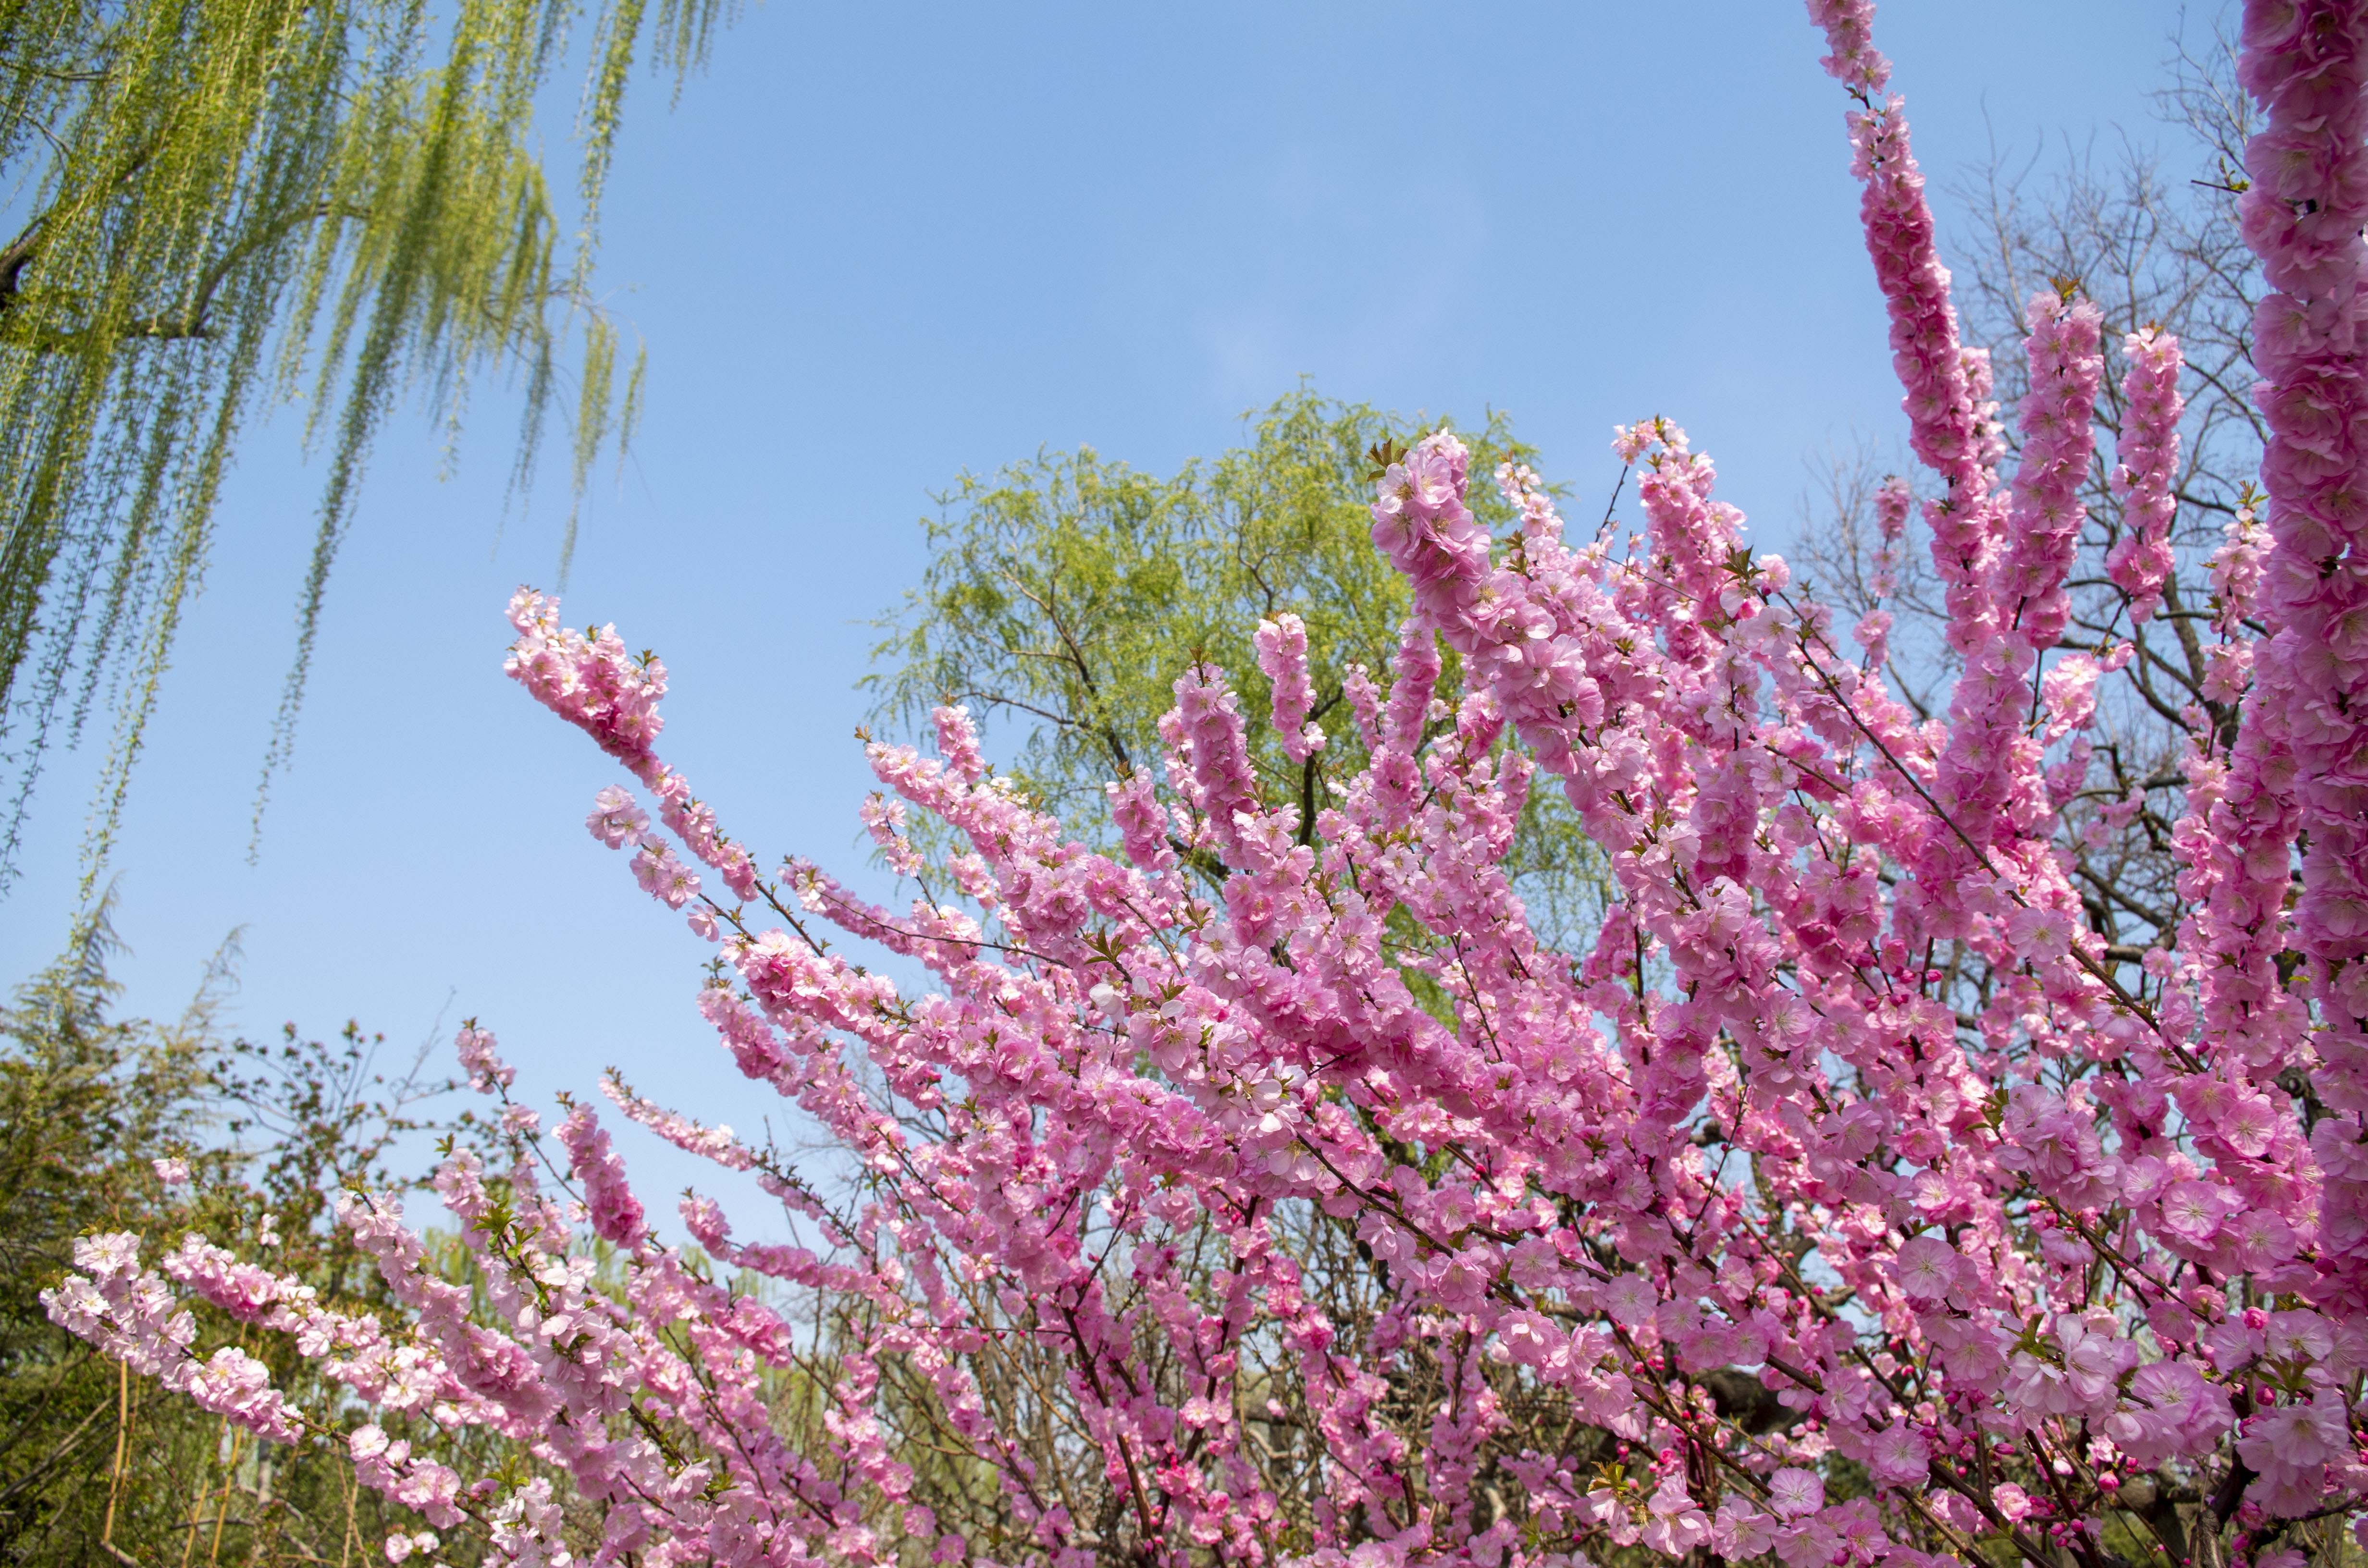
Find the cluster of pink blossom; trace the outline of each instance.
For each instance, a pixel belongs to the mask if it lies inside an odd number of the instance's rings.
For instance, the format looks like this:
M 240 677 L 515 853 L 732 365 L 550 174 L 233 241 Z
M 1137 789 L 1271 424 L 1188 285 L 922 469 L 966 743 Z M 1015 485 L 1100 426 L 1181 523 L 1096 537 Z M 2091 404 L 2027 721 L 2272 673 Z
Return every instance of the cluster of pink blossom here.
M 658 801 L 660 820 L 740 898 L 754 897 L 757 872 L 746 849 L 717 834 L 712 809 L 690 795 L 687 780 L 659 761 L 653 747 L 664 724 L 657 709 L 667 687 L 665 665 L 652 653 L 630 656 L 611 628 L 575 632 L 558 623 L 554 600 L 522 591 L 511 607 L 511 619 L 520 634 L 511 651 L 508 671 L 548 706 L 569 718 L 628 768 Z M 613 787 L 602 792 L 586 826 L 609 846 L 634 848 L 634 872 L 644 890 L 678 910 L 697 896 L 701 883 L 663 836 L 647 833 L 648 818 L 626 791 Z M 690 915 L 693 927 L 712 935 L 701 911 Z
M 742 1071 L 827 1133 L 854 1174 L 837 1203 L 781 1156 L 609 1086 L 625 1116 L 731 1171 L 753 1170 L 816 1246 L 739 1243 L 711 1199 L 680 1210 L 708 1258 L 843 1305 L 827 1340 L 660 1241 L 590 1106 L 558 1126 L 573 1201 L 544 1195 L 535 1117 L 512 1107 L 510 1170 L 457 1151 L 438 1173 L 485 1295 L 436 1276 L 394 1204 L 357 1195 L 342 1210 L 408 1312 L 398 1324 L 332 1313 L 284 1279 L 193 1240 L 153 1275 L 124 1237 L 90 1241 L 51 1311 L 93 1341 L 282 1440 L 337 1418 L 287 1411 L 232 1350 L 199 1363 L 171 1284 L 295 1338 L 360 1400 L 436 1429 L 495 1434 L 599 1506 L 599 1562 L 1209 1562 L 1565 1568 L 1626 1545 L 1811 1567 L 2106 1560 L 2107 1541 L 2291 1568 L 2293 1529 L 2368 1506 L 2356 1404 L 2368 1354 L 2368 893 L 2352 633 L 2368 625 L 2353 342 L 2365 6 L 2251 5 L 2243 72 L 2269 111 L 2247 221 L 2270 268 L 2268 531 L 2243 513 L 2212 562 L 2234 747 L 2209 723 L 2189 758 L 2180 945 L 2116 958 L 2084 921 L 2060 835 L 2089 771 L 2097 685 L 2132 649 L 2060 647 L 2103 358 L 2096 309 L 2055 290 L 2031 301 L 2021 467 L 2009 488 L 1986 360 L 1962 347 L 1906 130 L 1861 1 L 1813 0 L 1834 74 L 1861 97 L 1850 129 L 1916 449 L 1942 486 L 1924 511 L 1963 667 L 1946 719 L 1924 719 L 1886 687 L 1875 618 L 1851 657 L 1779 557 L 1755 554 L 1707 457 L 1659 418 L 1615 434 L 1639 477 L 1644 534 L 1572 539 L 1534 473 L 1494 476 L 1520 520 L 1500 545 L 1471 511 L 1467 449 L 1441 429 L 1386 466 L 1372 504 L 1372 540 L 1410 583 L 1414 609 L 1390 669 L 1346 683 L 1360 752 L 1313 727 L 1305 627 L 1279 616 L 1254 639 L 1275 730 L 1320 790 L 1259 779 L 1240 695 L 1206 662 L 1177 679 L 1162 767 L 1109 786 L 1120 852 L 1098 852 L 987 767 L 967 713 L 940 710 L 934 753 L 874 743 L 867 826 L 922 892 L 902 909 L 869 903 L 802 860 L 763 876 L 655 751 L 664 667 L 521 589 L 509 672 L 651 791 L 669 841 L 621 787 L 603 789 L 586 825 L 721 948 L 698 1006 Z M 362 1478 L 513 1562 L 561 1562 L 566 1512 L 548 1482 L 472 1481 L 368 1425 L 347 1437 Z M 1535 789 L 1559 789 L 1604 855 L 1614 899 L 1585 953 L 1541 945 L 1504 864 Z M 2132 336 L 2121 469 L 2135 522 L 2114 578 L 2150 608 L 2178 436 L 2177 345 Z M 931 976 L 919 994 L 836 949 L 825 928 Z M 473 1025 L 460 1043 L 480 1089 L 511 1080 Z M 933 865 L 905 834 L 911 812 L 936 819 L 955 848 Z M 1946 943 L 1987 965 L 1970 1003 L 1936 957 Z M 1911 499 L 1904 482 L 1879 497 L 1885 549 L 1897 549 Z M 820 1412 L 790 1440 L 782 1388 Z
M 455 1039 L 455 1050 L 472 1088 L 481 1093 L 489 1092 L 495 1085 L 505 1089 L 515 1082 L 515 1070 L 498 1058 L 493 1035 L 477 1028 L 473 1019 L 465 1023 Z M 621 842 L 621 838 L 609 840 L 612 847 Z M 645 817 L 636 826 L 646 827 Z M 610 804 L 604 799 L 604 810 Z M 604 790 L 604 798 L 611 792 Z
M 1321 727 L 1307 721 L 1315 699 L 1308 675 L 1306 630 L 1301 617 L 1286 610 L 1271 620 L 1261 621 L 1253 639 L 1258 666 L 1271 683 L 1271 724 L 1291 760 L 1304 764 L 1327 743 Z
M 234 1346 L 222 1346 L 202 1359 L 191 1351 L 197 1334 L 195 1319 L 160 1277 L 139 1267 L 139 1238 L 129 1233 L 103 1233 L 77 1238 L 73 1251 L 75 1272 L 41 1298 L 51 1318 L 143 1375 L 157 1378 L 170 1390 L 189 1395 L 203 1408 L 269 1438 L 292 1441 L 298 1430 L 262 1364 Z
M 2009 631 L 2034 654 L 2053 650 L 2064 632 L 2071 608 L 2063 584 L 2076 555 L 2085 508 L 2078 496 L 2093 450 L 2092 421 L 2103 365 L 2099 342 L 2101 316 L 2094 303 L 2044 292 L 2032 298 L 2026 314 L 2030 382 L 2018 422 L 2022 438 L 2008 523 L 2008 544 L 1997 573 L 1994 596 Z
M 2132 622 L 2144 625 L 2160 606 L 2162 586 L 2175 564 L 2169 534 L 2177 508 L 2180 449 L 2179 425 L 2185 405 L 2177 386 L 2184 360 L 2177 337 L 2150 327 L 2126 336 L 2123 351 L 2130 365 L 2123 383 L 2124 411 L 2112 486 L 2123 501 L 2126 531 L 2109 551 L 2106 563 L 2109 574 L 2129 596 Z
M 1868 96 L 1883 92 L 1889 79 L 1890 62 L 1873 47 L 1872 28 L 1874 7 L 1871 0 L 1812 0 L 1809 8 L 1812 20 L 1826 31 L 1831 51 L 1822 62 L 1829 74 Z

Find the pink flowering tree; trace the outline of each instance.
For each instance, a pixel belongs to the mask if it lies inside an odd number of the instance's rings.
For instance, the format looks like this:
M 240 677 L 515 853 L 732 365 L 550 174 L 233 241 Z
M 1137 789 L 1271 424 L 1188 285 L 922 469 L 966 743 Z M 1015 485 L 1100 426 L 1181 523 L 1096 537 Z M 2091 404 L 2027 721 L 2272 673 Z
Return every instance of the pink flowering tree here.
M 435 1183 L 472 1249 L 477 1286 L 438 1276 L 392 1199 L 356 1191 L 342 1210 L 403 1311 L 352 1312 L 194 1237 L 148 1268 L 131 1235 L 93 1236 L 50 1311 L 105 1349 L 278 1442 L 344 1445 L 361 1479 L 440 1531 L 388 1543 L 518 1562 L 1570 1564 L 1620 1555 L 1862 1564 L 2334 1562 L 2368 1489 L 2354 1412 L 2368 1351 L 2368 415 L 2359 355 L 2368 4 L 2248 5 L 2239 75 L 2262 109 L 2242 220 L 2271 290 L 2258 316 L 2262 499 L 2230 522 L 2203 617 L 2227 718 L 2182 723 L 2178 916 L 2145 949 L 2106 941 L 2074 881 L 2101 685 L 2130 668 L 2130 640 L 2069 633 L 2075 585 L 2101 575 L 2134 625 L 2168 612 L 2183 360 L 2165 332 L 2112 341 L 2069 279 L 2026 303 L 2027 395 L 2000 411 L 1986 357 L 1963 344 L 1904 118 L 1861 0 L 1812 0 L 1839 82 L 1919 478 L 1877 498 L 1885 551 L 1928 551 L 1956 675 L 1944 714 L 1919 715 L 1884 682 L 1885 613 L 1840 626 L 1713 494 L 1713 465 L 1664 419 L 1621 429 L 1645 528 L 1574 536 L 1526 468 L 1475 476 L 1452 431 L 1390 456 L 1373 499 L 1373 541 L 1410 585 L 1414 610 L 1390 668 L 1349 678 L 1346 713 L 1310 724 L 1304 628 L 1278 618 L 1252 641 L 1272 711 L 1248 713 L 1221 668 L 1179 670 L 1160 765 L 1109 784 L 1115 852 L 1098 853 L 990 769 L 964 712 L 939 712 L 934 754 L 875 744 L 871 833 L 918 896 L 878 907 L 803 861 L 761 867 L 658 753 L 664 665 L 520 592 L 510 674 L 624 767 L 588 826 L 718 950 L 698 1005 L 742 1070 L 829 1132 L 844 1162 L 813 1168 L 609 1085 L 614 1113 L 764 1185 L 809 1245 L 738 1241 L 716 1203 L 683 1200 L 695 1251 L 662 1244 L 592 1106 L 543 1131 L 484 1031 L 462 1032 L 463 1065 L 506 1104 L 503 1159 L 454 1151 Z M 1609 861 L 1618 897 L 1584 952 L 1542 947 L 1501 865 L 1526 798 L 1560 790 Z M 239 1348 L 195 1344 L 185 1293 L 293 1338 L 351 1398 L 300 1407 Z M 2127 523 L 2103 560 L 2084 545 L 2085 493 L 2101 463 Z M 1499 538 L 1474 518 L 1470 487 L 1494 483 L 1520 519 Z M 1292 777 L 1261 778 L 1248 736 L 1270 724 Z M 1357 767 L 1325 772 L 1326 724 L 1354 735 Z M 909 989 L 849 956 L 883 950 L 930 983 Z M 2110 455 L 2096 438 L 2109 378 L 2125 413 Z M 958 852 L 916 848 L 920 815 Z

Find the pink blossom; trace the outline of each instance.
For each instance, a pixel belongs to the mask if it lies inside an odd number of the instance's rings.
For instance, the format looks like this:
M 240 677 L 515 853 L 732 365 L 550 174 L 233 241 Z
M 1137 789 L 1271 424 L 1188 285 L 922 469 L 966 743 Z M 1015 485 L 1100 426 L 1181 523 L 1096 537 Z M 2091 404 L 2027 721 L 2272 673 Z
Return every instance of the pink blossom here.
M 637 844 L 641 835 L 648 827 L 648 817 L 623 788 L 611 784 L 603 787 L 598 794 L 594 810 L 586 819 L 586 826 L 596 839 L 613 848 Z
M 1904 1425 L 1896 1425 L 1876 1435 L 1870 1447 L 1869 1469 L 1878 1481 L 1896 1485 L 1918 1485 L 1928 1479 L 1930 1450 L 1924 1437 Z
M 2162 586 L 2174 564 L 2168 535 L 2178 504 L 2174 493 L 2180 457 L 2179 422 L 2184 408 L 2177 385 L 2184 361 L 2176 337 L 2147 327 L 2124 338 L 2123 353 L 2130 365 L 2123 383 L 2126 411 L 2112 484 L 2121 498 L 2127 532 L 2107 555 L 2107 572 L 2131 597 L 2131 619 L 2144 624 L 2159 606 Z
M 1777 1471 L 1769 1480 L 1770 1505 L 1778 1515 L 1788 1519 L 1798 1519 L 1815 1513 L 1824 1506 L 1824 1483 L 1814 1471 L 1795 1467 L 1786 1467 Z
M 500 1058 L 493 1032 L 478 1028 L 473 1019 L 464 1024 L 455 1038 L 455 1048 L 472 1088 L 482 1094 L 507 1088 L 515 1080 L 515 1069 Z

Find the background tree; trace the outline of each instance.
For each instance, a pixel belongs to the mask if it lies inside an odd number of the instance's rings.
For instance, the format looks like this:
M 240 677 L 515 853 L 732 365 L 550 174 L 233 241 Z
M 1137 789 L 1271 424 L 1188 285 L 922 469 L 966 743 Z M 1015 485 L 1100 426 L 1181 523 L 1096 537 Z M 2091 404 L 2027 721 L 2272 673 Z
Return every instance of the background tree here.
M 223 475 L 244 426 L 267 403 L 302 395 L 330 461 L 313 551 L 298 597 L 296 645 L 264 780 L 286 753 L 311 654 L 322 596 L 374 432 L 404 386 L 453 416 L 485 377 L 523 381 L 522 484 L 562 381 L 573 375 L 573 471 L 578 494 L 603 444 L 629 441 L 639 403 L 640 358 L 619 392 L 619 332 L 587 290 L 604 181 L 632 63 L 641 55 L 680 80 L 704 51 L 721 0 L 621 0 L 592 8 L 587 40 L 576 6 L 555 0 L 464 0 L 444 15 L 386 0 L 231 5 L 213 0 L 0 0 L 0 737 L 14 778 L 0 835 L 3 887 L 45 750 L 111 712 L 113 735 L 85 856 L 92 875 L 104 859 L 182 613 L 203 572 Z M 576 46 L 587 47 L 575 210 L 556 205 L 533 140 L 536 98 Z
M 120 1026 L 108 1019 L 107 932 L 102 919 L 71 954 L 24 986 L 0 1021 L 0 1549 L 11 1561 L 54 1559 L 47 1543 L 62 1533 L 85 1535 L 90 1550 L 70 1552 L 68 1560 L 95 1555 L 122 1499 L 115 1449 L 129 1415 L 130 1385 L 55 1330 L 41 1312 L 37 1295 L 66 1265 L 72 1238 L 94 1223 L 166 1221 L 165 1187 L 151 1162 L 189 1150 L 208 1132 L 202 1092 L 211 1067 L 190 1030 Z M 126 1512 L 126 1541 L 135 1539 L 130 1518 L 146 1510 L 136 1498 Z
M 1364 741 L 1343 704 L 1351 671 L 1386 668 L 1411 606 L 1405 582 L 1372 550 L 1367 509 L 1377 457 L 1417 436 L 1417 423 L 1303 388 L 1245 417 L 1249 442 L 1162 479 L 1092 451 L 1042 455 L 986 477 L 963 475 L 924 527 L 932 559 L 874 651 L 878 721 L 908 734 L 924 729 L 935 705 L 970 703 L 986 724 L 1019 737 L 1013 772 L 1035 796 L 1086 833 L 1108 835 L 1104 786 L 1158 763 L 1158 718 L 1173 706 L 1178 675 L 1201 660 L 1224 669 L 1254 710 L 1271 695 L 1251 642 L 1260 621 L 1293 613 L 1305 627 L 1313 684 L 1308 718 L 1326 733 L 1323 751 L 1298 760 L 1261 730 L 1251 753 L 1265 786 L 1304 801 L 1303 832 L 1329 796 L 1324 781 L 1350 776 L 1365 760 Z M 1560 799 L 1546 792 L 1531 801 L 1513 855 L 1515 879 L 1542 929 L 1572 936 L 1600 919 L 1601 866 Z M 1538 457 L 1500 413 L 1472 437 L 1478 460 L 1531 462 Z M 1509 530 L 1515 514 L 1494 495 L 1476 502 L 1492 528 Z

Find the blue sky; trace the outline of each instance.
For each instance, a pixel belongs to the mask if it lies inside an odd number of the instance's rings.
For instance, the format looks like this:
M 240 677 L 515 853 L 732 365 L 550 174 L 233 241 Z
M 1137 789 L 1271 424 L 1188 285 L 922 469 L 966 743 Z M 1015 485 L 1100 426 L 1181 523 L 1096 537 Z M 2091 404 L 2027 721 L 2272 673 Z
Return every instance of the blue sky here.
M 1899 429 L 1880 309 L 1856 226 L 1840 89 L 1818 70 L 1819 39 L 1792 0 L 1636 5 L 810 5 L 771 0 L 734 27 L 671 114 L 660 83 L 638 82 L 610 188 L 603 286 L 651 345 L 650 411 L 633 462 L 589 502 L 566 610 L 663 652 L 675 676 L 665 751 L 760 855 L 803 852 L 865 881 L 854 809 L 871 783 L 855 742 L 873 618 L 919 576 L 919 518 L 955 474 L 1080 444 L 1160 472 L 1232 443 L 1240 415 L 1296 384 L 1411 413 L 1506 411 L 1580 495 L 1610 489 L 1611 424 L 1662 413 L 1686 426 L 1764 543 L 1781 548 L 1824 443 Z M 583 832 L 581 818 L 614 767 L 501 676 L 504 599 L 518 582 L 551 585 L 565 503 L 557 473 L 523 514 L 503 515 L 513 405 L 490 390 L 477 396 L 455 478 L 439 482 L 440 434 L 409 411 L 389 426 L 333 584 L 293 769 L 277 784 L 257 864 L 246 863 L 248 810 L 283 671 L 321 468 L 304 463 L 292 415 L 252 434 L 220 513 L 221 541 L 133 790 L 118 860 L 128 1006 L 176 1011 L 227 934 L 244 932 L 236 1028 L 325 1033 L 356 1017 L 402 1052 L 471 1013 L 496 1030 L 532 1093 L 589 1092 L 607 1063 L 683 1111 L 750 1130 L 763 1114 L 689 1006 L 707 950 Z M 2000 148 L 2029 154 L 2128 132 L 2186 155 L 2149 114 L 2176 9 L 2112 0 L 1893 0 L 1876 20 L 1936 187 Z M 0 908 L 9 978 L 35 967 L 63 934 L 94 758 L 59 757 L 43 786 L 24 875 Z M 659 1209 L 696 1167 L 632 1135 L 626 1149 Z

